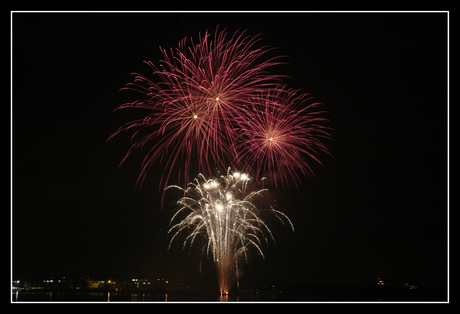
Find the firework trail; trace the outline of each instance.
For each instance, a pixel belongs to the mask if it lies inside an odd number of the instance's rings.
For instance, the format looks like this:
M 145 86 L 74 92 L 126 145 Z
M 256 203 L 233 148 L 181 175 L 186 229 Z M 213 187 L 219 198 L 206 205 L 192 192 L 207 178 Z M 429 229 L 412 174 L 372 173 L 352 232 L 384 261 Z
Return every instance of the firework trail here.
M 239 121 L 238 117 L 250 114 L 247 100 L 252 98 L 270 88 L 275 88 L 281 84 L 282 75 L 275 75 L 268 72 L 270 68 L 281 63 L 278 57 L 266 59 L 265 54 L 274 48 L 265 47 L 256 48 L 256 43 L 260 40 L 259 36 L 251 37 L 242 32 L 237 32 L 230 39 L 225 30 L 219 32 L 217 28 L 213 38 L 208 32 L 199 35 L 198 43 L 185 38 L 179 42 L 178 48 L 168 51 L 160 48 L 164 59 L 160 61 L 160 68 L 149 61 L 145 62 L 153 69 L 154 81 L 141 74 L 134 73 L 134 83 L 129 83 L 125 88 L 143 94 L 143 99 L 124 104 L 116 110 L 130 108 L 147 109 L 150 113 L 143 118 L 128 122 L 110 137 L 109 141 L 119 133 L 134 130 L 134 134 L 131 139 L 133 143 L 120 165 L 137 149 L 142 148 L 149 143 L 153 143 L 143 161 L 137 184 L 141 185 L 149 169 L 157 160 L 161 160 L 166 169 L 160 181 L 160 188 L 167 185 L 174 168 L 178 170 L 178 180 L 187 182 L 193 155 L 196 156 L 199 171 L 210 176 L 214 167 L 224 167 L 233 161 L 231 148 L 236 142 Z
M 176 237 L 185 230 L 189 232 L 183 243 L 184 248 L 188 245 L 192 246 L 198 237 L 203 237 L 207 240 L 204 249 L 212 256 L 216 267 L 221 294 L 228 294 L 234 279 L 234 274 L 238 275 L 238 257 L 243 255 L 247 259 L 247 254 L 249 247 L 254 247 L 264 257 L 261 247 L 262 243 L 268 244 L 268 236 L 274 241 L 272 233 L 268 227 L 260 217 L 260 211 L 253 202 L 264 193 L 266 189 L 250 192 L 246 191 L 250 179 L 248 174 L 239 172 L 232 172 L 228 169 L 227 175 L 216 178 L 207 179 L 202 173 L 185 189 L 174 185 L 167 188 L 177 188 L 184 192 L 184 196 L 178 202 L 180 207 L 171 220 L 171 224 L 183 211 L 187 216 L 178 223 L 172 226 L 168 232 L 173 234 L 168 250 Z M 286 221 L 294 231 L 292 223 L 286 215 L 270 207 L 267 211 L 275 215 L 284 225 Z

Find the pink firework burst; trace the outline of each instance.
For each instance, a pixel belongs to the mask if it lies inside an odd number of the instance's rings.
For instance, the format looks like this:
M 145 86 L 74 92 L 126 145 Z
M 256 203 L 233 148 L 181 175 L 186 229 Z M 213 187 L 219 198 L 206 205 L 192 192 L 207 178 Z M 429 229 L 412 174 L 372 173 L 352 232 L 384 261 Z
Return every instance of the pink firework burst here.
M 323 125 L 327 119 L 323 117 L 324 111 L 317 110 L 320 103 L 316 102 L 307 94 L 283 87 L 267 91 L 249 100 L 251 109 L 250 116 L 240 121 L 242 127 L 240 136 L 236 144 L 232 146 L 239 166 L 251 172 L 255 178 L 259 178 L 267 172 L 276 186 L 280 183 L 287 184 L 290 177 L 297 183 L 299 179 L 299 174 L 308 175 L 313 174 L 308 159 L 321 163 L 318 157 L 320 151 L 329 153 L 323 142 L 324 139 L 330 139 L 329 128 Z
M 225 30 L 221 31 L 216 30 L 214 37 L 206 31 L 204 35 L 200 34 L 197 44 L 190 38 L 190 44 L 186 37 L 180 41 L 178 47 L 169 51 L 160 48 L 164 58 L 158 67 L 149 61 L 145 61 L 153 70 L 152 78 L 134 72 L 134 83 L 130 83 L 124 88 L 142 93 L 142 99 L 124 104 L 116 109 L 137 108 L 149 110 L 149 114 L 143 118 L 128 122 L 110 137 L 109 141 L 119 133 L 134 130 L 132 145 L 120 165 L 137 149 L 144 147 L 147 143 L 153 143 L 143 161 L 137 184 L 141 185 L 150 167 L 158 160 L 162 161 L 166 169 L 160 183 L 160 188 L 167 185 L 173 170 L 178 169 L 179 181 L 188 182 L 188 175 L 192 161 L 192 156 L 196 156 L 199 172 L 210 175 L 213 167 L 227 167 L 233 160 L 231 147 L 235 145 L 240 127 L 241 116 L 249 116 L 248 100 L 270 88 L 280 86 L 283 76 L 271 74 L 267 71 L 275 65 L 280 64 L 279 57 L 265 59 L 266 53 L 274 48 L 265 47 L 256 48 L 256 43 L 260 40 L 259 36 L 251 37 L 240 31 L 229 37 Z M 140 135 L 147 129 L 152 131 L 145 135 Z

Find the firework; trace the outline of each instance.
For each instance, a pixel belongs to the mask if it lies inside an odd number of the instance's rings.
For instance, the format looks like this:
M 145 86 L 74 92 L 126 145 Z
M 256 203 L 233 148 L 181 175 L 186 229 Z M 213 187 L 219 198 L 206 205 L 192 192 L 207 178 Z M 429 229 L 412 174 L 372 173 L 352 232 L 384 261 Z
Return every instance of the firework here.
M 305 156 L 321 164 L 318 157 L 320 151 L 329 153 L 323 143 L 323 139 L 330 139 L 329 128 L 323 125 L 326 120 L 323 116 L 324 112 L 317 109 L 320 103 L 313 101 L 311 95 L 283 87 L 268 91 L 248 100 L 248 105 L 251 109 L 249 118 L 245 118 L 238 121 L 241 128 L 240 136 L 233 146 L 233 151 L 239 167 L 252 171 L 253 177 L 261 177 L 266 171 L 275 185 L 288 183 L 288 179 L 292 178 L 296 183 L 299 179 L 299 173 L 306 175 L 313 174 L 309 160 Z
M 137 182 L 141 186 L 148 171 L 155 162 L 161 162 L 165 169 L 160 179 L 160 190 L 163 190 L 162 205 L 167 188 L 177 188 L 185 194 L 178 202 L 180 208 L 171 219 L 172 226 L 169 231 L 172 236 L 168 249 L 179 235 L 188 232 L 182 245 L 192 247 L 198 238 L 203 238 L 205 242 L 203 248 L 213 259 L 216 266 L 221 294 L 227 294 L 238 272 L 238 261 L 240 257 L 247 260 L 249 248 L 253 248 L 263 257 L 262 244 L 268 244 L 270 239 L 274 241 L 272 233 L 262 218 L 269 212 L 294 230 L 292 223 L 286 215 L 270 206 L 260 209 L 255 205 L 260 203 L 266 189 L 253 191 L 250 187 L 251 177 L 258 178 L 268 175 L 275 185 L 286 185 L 292 178 L 297 185 L 300 174 L 307 175 L 314 174 L 310 165 L 311 160 L 319 163 L 319 153 L 328 151 L 322 141 L 330 138 L 329 129 L 324 125 L 325 119 L 318 103 L 308 94 L 288 88 L 281 82 L 284 76 L 270 73 L 274 66 L 281 64 L 280 57 L 269 58 L 268 54 L 273 48 L 257 46 L 261 36 L 249 36 L 243 31 L 230 36 L 227 32 L 216 29 L 215 34 L 200 33 L 197 41 L 185 38 L 180 41 L 177 48 L 168 50 L 162 49 L 163 58 L 157 66 L 151 61 L 144 62 L 154 71 L 150 77 L 134 72 L 134 81 L 124 88 L 141 94 L 141 99 L 121 105 L 118 110 L 131 108 L 144 110 L 145 115 L 122 126 L 108 140 L 123 132 L 132 131 L 131 145 L 120 165 L 136 150 L 148 147 Z M 184 189 L 178 185 L 167 185 L 174 172 L 178 182 L 187 183 L 195 161 L 200 175 Z M 226 175 L 215 178 L 211 177 L 214 168 L 224 168 L 226 164 L 243 171 L 239 172 L 228 170 Z
M 268 238 L 274 239 L 271 231 L 260 217 L 261 210 L 256 207 L 255 202 L 267 189 L 248 192 L 248 185 L 250 178 L 247 173 L 233 172 L 229 169 L 226 175 L 216 178 L 207 178 L 201 174 L 185 189 L 175 185 L 167 187 L 181 189 L 185 194 L 178 202 L 180 208 L 171 219 L 171 223 L 184 213 L 185 218 L 170 228 L 169 233 L 173 234 L 169 247 L 170 249 L 172 243 L 182 232 L 189 231 L 183 243 L 184 249 L 188 244 L 191 248 L 199 237 L 204 237 L 206 243 L 204 247 L 208 255 L 211 254 L 216 267 L 221 294 L 228 294 L 234 279 L 234 273 L 238 278 L 238 257 L 243 256 L 247 259 L 248 249 L 253 246 L 263 258 L 262 243 L 268 244 Z M 283 223 L 287 222 L 294 231 L 292 223 L 286 215 L 270 207 L 265 210 L 273 214 Z
M 134 83 L 130 83 L 124 88 L 139 92 L 143 98 L 120 106 L 118 110 L 129 108 L 146 109 L 149 115 L 127 123 L 111 136 L 109 140 L 119 133 L 127 131 L 135 131 L 132 137 L 132 144 L 121 164 L 136 150 L 150 143 L 150 147 L 143 161 L 137 184 L 141 185 L 150 167 L 159 159 L 164 163 L 165 171 L 160 181 L 160 188 L 167 185 L 173 169 L 177 169 L 179 182 L 188 182 L 188 176 L 192 162 L 192 156 L 196 156 L 198 171 L 210 175 L 214 167 L 222 167 L 228 162 L 232 163 L 233 159 L 231 147 L 235 145 L 238 135 L 240 116 L 250 115 L 247 101 L 269 88 L 274 88 L 280 85 L 282 75 L 269 74 L 268 70 L 275 65 L 280 64 L 278 57 L 266 58 L 267 52 L 273 49 L 265 46 L 257 49 L 256 44 L 260 40 L 259 36 L 251 37 L 240 31 L 229 37 L 225 30 L 219 32 L 217 28 L 214 36 L 207 32 L 200 36 L 197 42 L 185 38 L 179 42 L 178 48 L 169 51 L 160 48 L 164 57 L 158 67 L 149 61 L 145 62 L 153 69 L 152 78 L 134 72 Z

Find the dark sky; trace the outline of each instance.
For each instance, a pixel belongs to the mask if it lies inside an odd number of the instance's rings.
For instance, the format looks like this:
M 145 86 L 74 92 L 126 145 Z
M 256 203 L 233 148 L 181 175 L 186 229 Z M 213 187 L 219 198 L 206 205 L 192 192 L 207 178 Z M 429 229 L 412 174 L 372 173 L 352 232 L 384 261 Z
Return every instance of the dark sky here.
M 18 278 L 79 274 L 100 278 L 160 277 L 217 286 L 212 263 L 204 257 L 202 274 L 199 270 L 201 250 L 197 247 L 190 254 L 176 246 L 168 253 L 166 232 L 174 208 L 166 206 L 161 212 L 158 185 L 162 165 L 157 163 L 141 189 L 135 186 L 142 156 L 139 152 L 121 168 L 116 169 L 128 146 L 127 138 L 121 137 L 108 144 L 104 142 L 122 124 L 140 116 L 130 112 L 112 112 L 121 104 L 135 99 L 133 94 L 118 91 L 131 79 L 131 72 L 151 73 L 142 60 L 152 60 L 156 65 L 161 57 L 158 47 L 175 47 L 184 36 L 196 38 L 199 31 L 214 30 L 219 24 L 231 32 L 247 28 L 250 35 L 263 34 L 263 44 L 278 47 L 277 53 L 287 56 L 290 65 L 278 69 L 289 76 L 288 85 L 312 93 L 329 113 L 334 141 L 326 143 L 334 157 L 322 156 L 324 166 L 313 165 L 317 178 L 303 178 L 300 186 L 274 190 L 278 205 L 292 220 L 296 229 L 294 234 L 281 226 L 273 228 L 276 243 L 265 249 L 266 261 L 253 254 L 248 265 L 242 266 L 241 284 L 249 286 L 269 282 L 285 284 L 363 284 L 378 276 L 396 284 L 413 281 L 426 286 L 445 286 L 447 278 L 447 13 L 402 13 L 270 14 L 266 13 L 148 14 L 65 14 L 14 13 L 13 18 L 13 103 L 12 107 L 13 197 L 13 277 Z

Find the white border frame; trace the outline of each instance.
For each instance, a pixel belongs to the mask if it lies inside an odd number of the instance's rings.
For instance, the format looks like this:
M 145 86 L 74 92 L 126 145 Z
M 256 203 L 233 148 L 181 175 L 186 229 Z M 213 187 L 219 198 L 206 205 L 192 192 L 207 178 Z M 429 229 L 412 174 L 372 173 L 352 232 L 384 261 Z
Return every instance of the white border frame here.
M 447 301 L 384 301 L 385 304 L 411 304 L 418 303 L 425 304 L 429 303 L 442 304 L 450 303 L 450 280 L 449 276 L 450 272 L 450 254 L 449 250 L 450 246 L 450 232 L 449 228 L 450 212 L 450 178 L 449 174 L 450 166 L 450 159 L 449 161 L 450 149 L 449 145 L 450 139 L 450 127 L 449 123 L 450 111 L 450 54 L 450 21 L 449 10 L 431 11 L 361 11 L 357 10 L 345 11 L 296 11 L 292 10 L 282 11 L 253 11 L 249 10 L 239 11 L 232 10 L 228 11 L 220 11 L 218 10 L 206 11 L 199 10 L 195 11 L 179 10 L 141 11 L 137 10 L 131 11 L 84 11 L 80 10 L 74 11 L 60 10 L 56 11 L 40 10 L 19 10 L 15 11 L 10 11 L 10 220 L 10 280 L 11 284 L 13 280 L 13 133 L 13 28 L 13 19 L 14 13 L 94 13 L 99 14 L 122 13 L 241 13 L 303 13 L 377 13 L 447 13 Z M 238 304 L 262 304 L 266 303 L 271 304 L 283 303 L 296 304 L 323 304 L 327 303 L 340 304 L 382 304 L 382 302 L 374 301 L 333 301 L 329 302 L 321 301 L 243 301 Z M 90 304 L 105 303 L 109 302 L 89 301 L 31 301 L 17 302 L 13 301 L 13 294 L 9 303 L 16 304 L 31 304 L 29 303 L 44 304 L 54 303 L 63 304 L 81 304 L 86 303 Z M 167 303 L 183 303 L 199 304 L 220 303 L 225 304 L 225 302 L 213 301 L 168 301 Z M 139 303 L 141 302 L 119 301 L 115 301 L 115 303 Z M 144 303 L 165 303 L 164 301 L 148 301 Z M 229 301 L 231 303 L 237 303 L 239 302 Z

